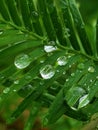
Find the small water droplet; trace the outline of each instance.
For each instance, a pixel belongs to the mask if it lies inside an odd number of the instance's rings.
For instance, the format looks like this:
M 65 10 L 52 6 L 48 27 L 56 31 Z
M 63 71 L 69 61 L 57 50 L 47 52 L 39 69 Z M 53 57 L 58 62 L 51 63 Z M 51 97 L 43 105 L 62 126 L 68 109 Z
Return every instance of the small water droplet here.
M 98 76 L 96 76 L 96 79 L 98 79 Z
M 54 51 L 57 50 L 57 46 L 56 48 L 55 43 L 54 41 L 51 41 L 46 45 L 44 47 L 45 52 L 49 53 Z
M 92 73 L 96 71 L 95 70 L 93 66 L 91 66 L 88 68 L 88 72 Z
M 63 74 L 64 76 L 66 73 L 66 71 L 64 71 Z
M 71 66 L 73 65 L 69 65 L 69 68 L 73 67 Z
M 17 68 L 19 69 L 23 69 L 27 67 L 27 65 L 28 67 L 31 61 L 30 58 L 27 54 L 21 54 L 19 55 L 15 58 L 15 59 L 14 63 Z
M 66 56 L 62 56 L 57 59 L 58 65 L 63 66 L 67 64 L 67 60 Z
M 28 80 L 32 79 L 33 78 L 29 75 L 26 75 L 25 79 Z
M 3 30 L 0 30 L 0 35 L 4 34 L 3 33 Z
M 49 79 L 53 77 L 55 73 L 55 72 L 54 68 L 50 65 L 47 65 L 45 66 L 40 69 L 40 73 L 43 79 Z
M 72 78 L 74 75 L 75 77 L 75 73 L 71 73 Z
M 70 79 L 66 79 L 66 82 L 70 81 L 68 80 Z
M 68 28 L 67 28 L 63 29 L 63 30 L 66 37 L 70 37 L 70 29 Z
M 19 80 L 15 80 L 14 83 L 15 84 L 19 84 Z
M 32 15 L 34 18 L 38 18 L 39 16 L 38 12 L 36 11 L 32 11 Z
M 44 60 L 41 60 L 40 63 L 44 63 Z
M 61 71 L 57 70 L 55 71 L 58 73 Z
M 91 82 L 93 82 L 92 78 L 90 81 Z
M 14 89 L 13 92 L 16 92 L 18 90 Z
M 85 67 L 84 63 L 80 63 L 80 65 L 79 63 L 77 67 L 80 69 L 84 69 Z
M 40 85 L 43 85 L 45 83 L 42 81 L 41 80 Z
M 10 90 L 10 88 L 7 88 L 3 90 L 3 93 L 7 94 Z
M 86 95 L 82 96 L 79 100 L 79 104 L 78 108 L 81 108 L 87 105 L 90 101 L 87 93 Z

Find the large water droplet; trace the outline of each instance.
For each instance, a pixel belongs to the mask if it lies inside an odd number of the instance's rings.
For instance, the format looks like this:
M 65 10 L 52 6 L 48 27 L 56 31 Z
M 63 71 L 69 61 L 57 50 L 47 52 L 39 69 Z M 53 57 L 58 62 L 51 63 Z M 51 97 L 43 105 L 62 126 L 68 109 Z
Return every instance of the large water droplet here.
M 80 65 L 79 63 L 77 67 L 80 69 L 84 69 L 85 67 L 84 63 L 80 63 Z
M 86 95 L 82 96 L 79 101 L 79 105 L 78 108 L 81 108 L 87 105 L 90 101 L 87 93 Z
M 50 65 L 47 65 L 45 66 L 40 69 L 40 73 L 43 79 L 49 79 L 53 77 L 55 73 L 55 72 L 54 68 Z
M 31 61 L 30 57 L 26 54 L 21 54 L 19 55 L 15 58 L 15 59 L 14 63 L 17 68 L 19 69 L 23 69 L 27 67 L 27 65 L 28 67 Z
M 10 88 L 7 88 L 3 90 L 3 94 L 4 92 L 5 94 L 9 92 L 10 90 Z
M 91 66 L 88 68 L 88 72 L 92 73 L 95 72 L 95 68 L 92 66 Z
M 56 48 L 55 43 L 54 41 L 51 41 L 46 45 L 44 47 L 45 52 L 50 53 L 48 52 L 52 52 L 56 50 L 57 50 L 57 46 Z
M 58 65 L 63 66 L 67 64 L 67 57 L 66 56 L 62 56 L 57 59 Z

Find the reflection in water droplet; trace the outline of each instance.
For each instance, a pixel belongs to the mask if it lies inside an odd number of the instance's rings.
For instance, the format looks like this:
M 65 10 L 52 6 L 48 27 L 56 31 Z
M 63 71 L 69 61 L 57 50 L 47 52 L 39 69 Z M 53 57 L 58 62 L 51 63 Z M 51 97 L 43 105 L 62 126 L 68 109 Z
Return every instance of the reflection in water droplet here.
M 66 56 L 62 56 L 57 59 L 58 65 L 63 66 L 67 64 L 67 60 Z
M 55 73 L 55 72 L 54 68 L 50 65 L 47 65 L 45 66 L 40 69 L 40 73 L 43 79 L 49 79 L 53 77 Z
M 3 94 L 4 92 L 5 94 L 9 92 L 10 90 L 10 88 L 7 88 L 3 90 Z
M 95 70 L 93 66 L 91 66 L 88 68 L 88 72 L 92 73 L 96 71 Z
M 51 41 L 46 45 L 44 47 L 45 52 L 49 53 L 50 52 L 57 50 L 57 46 L 56 48 L 55 43 L 54 41 Z
M 80 69 L 84 69 L 85 68 L 84 63 L 80 63 L 79 65 L 78 63 L 78 68 Z
M 30 58 L 27 54 L 21 54 L 19 55 L 15 58 L 15 59 L 14 63 L 17 68 L 19 69 L 23 69 L 27 67 L 27 65 L 28 67 L 31 61 Z
M 87 94 L 83 96 L 82 96 L 79 101 L 79 105 L 78 108 L 81 108 L 85 106 L 90 102 L 89 99 L 88 94 Z

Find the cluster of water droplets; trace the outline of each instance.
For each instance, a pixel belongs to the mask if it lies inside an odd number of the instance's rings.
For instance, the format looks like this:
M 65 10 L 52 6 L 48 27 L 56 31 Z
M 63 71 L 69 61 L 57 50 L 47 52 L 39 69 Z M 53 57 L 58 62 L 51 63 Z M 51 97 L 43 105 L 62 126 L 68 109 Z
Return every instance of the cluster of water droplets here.
M 24 54 L 21 54 L 17 56 L 16 57 L 14 62 L 15 66 L 19 69 L 23 69 L 27 67 L 28 67 L 31 62 L 31 61 L 30 57 L 26 54 L 22 53 Z

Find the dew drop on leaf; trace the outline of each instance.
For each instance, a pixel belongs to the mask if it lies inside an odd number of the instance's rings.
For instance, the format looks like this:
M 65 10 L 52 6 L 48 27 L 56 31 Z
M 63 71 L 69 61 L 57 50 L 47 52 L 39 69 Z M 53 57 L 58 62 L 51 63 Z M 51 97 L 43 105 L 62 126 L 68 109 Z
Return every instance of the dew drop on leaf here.
M 56 48 L 55 43 L 54 41 L 51 41 L 46 45 L 44 47 L 45 52 L 49 53 L 50 52 L 57 50 L 57 46 Z
M 4 34 L 3 33 L 2 29 L 1 31 L 0 29 L 0 35 Z
M 15 84 L 19 84 L 19 80 L 15 80 L 14 83 Z
M 80 69 L 84 69 L 85 68 L 84 63 L 80 63 L 79 65 L 78 63 L 78 68 Z
M 87 93 L 86 95 L 82 96 L 79 100 L 79 104 L 78 108 L 81 108 L 87 105 L 90 101 Z
M 58 58 L 57 61 L 58 65 L 63 66 L 67 64 L 67 60 L 66 56 L 62 56 Z
M 88 68 L 88 72 L 93 73 L 95 70 L 93 66 L 91 66 Z
M 26 54 L 21 54 L 17 56 L 16 57 L 14 63 L 17 68 L 19 69 L 23 69 L 27 67 L 27 65 L 28 67 L 31 61 L 30 57 Z
M 10 88 L 7 88 L 3 90 L 3 94 L 4 92 L 5 94 L 9 92 L 10 90 Z
M 37 11 L 32 11 L 32 16 L 36 18 L 40 16 L 39 15 Z
M 75 73 L 71 73 L 72 78 L 74 75 L 75 77 Z
M 43 79 L 49 79 L 53 77 L 55 73 L 55 72 L 54 68 L 50 65 L 46 65 L 40 69 L 40 75 L 41 75 Z

